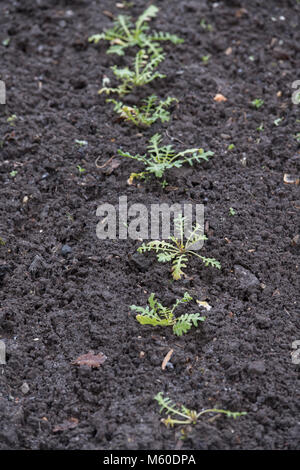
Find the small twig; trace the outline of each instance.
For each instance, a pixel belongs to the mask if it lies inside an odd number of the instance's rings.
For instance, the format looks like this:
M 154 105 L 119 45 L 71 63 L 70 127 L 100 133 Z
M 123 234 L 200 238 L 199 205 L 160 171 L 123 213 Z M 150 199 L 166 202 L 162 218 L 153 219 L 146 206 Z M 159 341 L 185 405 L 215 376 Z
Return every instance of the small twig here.
M 171 348 L 165 357 L 162 363 L 162 370 L 165 370 L 166 366 L 170 359 L 174 351 L 173 348 L 172 350 Z
M 184 142 L 183 142 L 179 139 L 175 137 L 173 137 L 169 135 L 167 130 L 166 129 L 165 133 L 169 139 L 170 138 L 173 142 L 173 140 L 177 141 L 182 144 L 185 145 Z
M 95 164 L 97 168 L 101 169 L 105 167 L 111 162 L 114 157 L 115 159 L 115 156 L 113 156 L 102 165 L 100 166 L 98 165 L 98 161 L 100 157 L 99 155 L 95 161 Z
M 211 422 L 213 422 L 221 416 L 220 412 L 219 414 L 217 414 L 214 416 L 208 419 L 207 422 L 213 423 Z

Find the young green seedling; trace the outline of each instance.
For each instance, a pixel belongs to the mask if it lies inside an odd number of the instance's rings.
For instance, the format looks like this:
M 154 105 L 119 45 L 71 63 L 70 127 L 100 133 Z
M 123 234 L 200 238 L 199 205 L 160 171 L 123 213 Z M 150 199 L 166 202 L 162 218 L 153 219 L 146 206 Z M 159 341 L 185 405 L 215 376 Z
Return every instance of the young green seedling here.
M 165 78 L 166 76 L 154 70 L 164 60 L 165 56 L 164 54 L 159 54 L 154 57 L 149 57 L 142 48 L 135 56 L 132 69 L 126 67 L 121 69 L 116 66 L 111 67 L 117 79 L 121 81 L 120 85 L 116 88 L 102 87 L 98 93 L 100 94 L 104 92 L 107 94 L 116 93 L 120 95 L 124 95 L 131 92 L 134 87 L 142 86 L 151 82 L 157 78 Z
M 174 101 L 179 102 L 176 98 L 169 97 L 165 100 L 158 100 L 157 95 L 152 95 L 143 101 L 144 104 L 140 107 L 135 106 L 131 107 L 113 99 L 107 99 L 106 102 L 111 102 L 115 105 L 114 109 L 120 116 L 122 118 L 129 122 L 131 122 L 137 126 L 145 128 L 150 126 L 159 119 L 163 122 L 169 121 L 170 117 L 170 113 L 166 110 Z
M 165 307 L 155 299 L 155 294 L 152 292 L 148 299 L 149 306 L 143 307 L 132 305 L 131 310 L 138 312 L 136 317 L 137 321 L 143 325 L 162 326 L 171 326 L 175 335 L 180 336 L 190 330 L 194 324 L 196 328 L 198 325 L 198 321 L 205 321 L 206 317 L 202 316 L 198 313 L 190 314 L 184 314 L 176 318 L 174 315 L 174 310 L 181 304 L 192 301 L 192 297 L 186 292 L 182 299 L 177 299 L 175 304 L 171 308 Z
M 17 119 L 17 115 L 15 114 L 12 115 L 7 118 L 7 123 L 8 123 L 12 126 L 14 126 Z
M 173 236 L 169 238 L 169 242 L 162 240 L 156 240 L 144 243 L 136 250 L 140 253 L 143 253 L 151 251 L 155 251 L 158 262 L 165 262 L 172 261 L 172 276 L 174 280 L 179 280 L 184 274 L 181 268 L 185 268 L 190 256 L 195 256 L 201 259 L 205 266 L 212 266 L 220 269 L 221 267 L 220 263 L 216 260 L 212 258 L 207 258 L 198 254 L 194 251 L 200 241 L 208 239 L 202 232 L 200 225 L 194 226 L 188 235 L 186 241 L 184 241 L 185 229 L 185 217 L 180 216 L 173 220 L 179 234 L 178 238 Z
M 78 169 L 80 175 L 81 175 L 87 171 L 82 167 L 79 165 L 77 165 L 77 169 Z
M 84 140 L 77 140 L 76 138 L 75 143 L 76 144 L 80 147 L 83 147 L 88 145 L 88 142 Z
M 209 55 L 205 55 L 201 57 L 201 59 L 204 64 L 207 64 L 211 56 L 208 54 Z
M 259 132 L 263 132 L 264 130 L 264 125 L 262 122 L 259 127 L 258 126 L 256 130 Z
M 252 105 L 258 109 L 264 104 L 264 100 L 260 99 L 254 99 L 251 103 Z
M 149 153 L 142 155 L 132 155 L 128 152 L 124 152 L 119 149 L 118 151 L 119 155 L 137 160 L 143 163 L 146 167 L 146 171 L 141 173 L 136 173 L 131 176 L 138 177 L 144 177 L 150 174 L 154 174 L 158 178 L 162 178 L 166 170 L 168 170 L 174 167 L 179 168 L 185 163 L 188 163 L 192 166 L 195 162 L 199 163 L 201 159 L 207 161 L 209 156 L 212 156 L 214 153 L 210 151 L 204 152 L 203 149 L 195 148 L 185 150 L 181 152 L 175 153 L 172 145 L 160 146 L 162 138 L 160 134 L 156 133 L 149 141 L 149 145 L 147 147 Z
M 2 40 L 2 44 L 4 47 L 8 47 L 10 43 L 10 38 L 9 37 Z
M 205 19 L 201 19 L 200 24 L 201 28 L 210 32 L 214 29 L 213 28 L 211 24 L 207 23 Z
M 176 424 L 182 425 L 189 424 L 196 424 L 200 417 L 207 413 L 224 414 L 228 417 L 235 419 L 238 417 L 243 416 L 247 414 L 247 412 L 234 412 L 216 408 L 208 409 L 198 412 L 194 410 L 189 409 L 183 405 L 179 408 L 171 399 L 164 397 L 162 392 L 159 392 L 154 398 L 158 403 L 160 407 L 160 413 L 164 411 L 169 414 L 166 419 L 162 419 L 162 422 L 167 426 L 173 426 Z M 172 419 L 171 415 L 176 416 Z
M 284 119 L 282 118 L 278 118 L 273 121 L 273 122 L 275 126 L 279 126 L 280 122 Z
M 129 47 L 137 46 L 145 50 L 152 55 L 156 56 L 160 54 L 162 50 L 159 43 L 163 41 L 169 41 L 175 44 L 179 44 L 184 41 L 173 34 L 162 32 L 154 32 L 151 34 L 145 34 L 149 31 L 148 21 L 156 16 L 159 10 L 156 6 L 150 5 L 138 18 L 134 25 L 132 21 L 132 18 L 126 15 L 118 15 L 117 19 L 115 20 L 112 28 L 106 30 L 102 33 L 93 35 L 88 38 L 89 42 L 97 43 L 101 40 L 105 40 L 110 42 L 110 46 L 107 52 L 109 54 L 114 53 L 121 56 L 124 55 L 124 50 Z

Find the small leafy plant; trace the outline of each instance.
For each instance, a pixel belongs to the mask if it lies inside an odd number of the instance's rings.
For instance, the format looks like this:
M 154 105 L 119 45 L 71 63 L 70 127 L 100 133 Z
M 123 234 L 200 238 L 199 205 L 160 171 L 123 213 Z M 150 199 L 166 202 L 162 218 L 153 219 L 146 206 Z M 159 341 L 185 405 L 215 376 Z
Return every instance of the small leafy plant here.
M 162 326 L 172 326 L 175 335 L 180 336 L 190 330 L 194 324 L 196 328 L 198 325 L 198 321 L 205 321 L 206 317 L 202 316 L 198 313 L 190 314 L 184 314 L 176 318 L 174 315 L 174 310 L 181 304 L 192 301 L 192 297 L 186 292 L 182 299 L 177 299 L 172 308 L 165 307 L 155 299 L 155 294 L 152 292 L 148 299 L 149 306 L 143 307 L 132 305 L 131 310 L 138 312 L 136 318 L 139 323 L 143 325 Z
M 184 242 L 185 226 L 185 217 L 179 216 L 173 221 L 179 233 L 179 239 L 174 236 L 170 237 L 170 243 L 163 240 L 156 240 L 144 243 L 136 250 L 140 253 L 143 253 L 151 251 L 156 251 L 158 262 L 165 262 L 172 261 L 172 276 L 174 280 L 179 280 L 184 274 L 181 268 L 185 268 L 189 256 L 195 256 L 201 259 L 205 266 L 212 266 L 220 269 L 221 267 L 220 263 L 216 260 L 212 258 L 207 258 L 196 253 L 193 249 L 197 249 L 197 245 L 200 241 L 208 239 L 202 232 L 200 225 L 194 226 L 188 236 L 186 242 Z
M 3 38 L 2 44 L 4 47 L 8 47 L 10 43 L 10 39 L 9 37 L 4 39 Z
M 203 55 L 201 58 L 202 62 L 205 64 L 207 64 L 211 56 L 209 54 L 207 55 Z
M 213 26 L 211 24 L 207 23 L 205 19 L 203 19 L 205 18 L 201 19 L 200 24 L 201 28 L 204 30 L 211 32 L 213 30 Z
M 158 403 L 160 407 L 160 414 L 164 411 L 168 414 L 167 418 L 161 420 L 167 427 L 170 426 L 172 427 L 176 424 L 184 425 L 187 424 L 196 424 L 199 418 L 206 413 L 210 413 L 223 414 L 230 418 L 237 419 L 235 418 L 248 414 L 245 412 L 234 412 L 221 409 L 214 408 L 210 409 L 206 409 L 200 412 L 195 411 L 189 409 L 183 405 L 180 408 L 173 403 L 172 400 L 163 396 L 162 392 L 159 392 L 154 398 Z M 172 419 L 171 415 L 176 416 Z
M 264 130 L 264 124 L 262 123 L 261 122 L 260 126 L 258 126 L 256 130 L 259 132 L 263 132 Z
M 158 100 L 157 95 L 152 95 L 143 101 L 144 104 L 140 107 L 135 106 L 131 107 L 113 99 L 107 99 L 106 102 L 111 102 L 115 105 L 114 109 L 120 116 L 122 118 L 129 122 L 131 122 L 137 126 L 145 128 L 150 126 L 159 119 L 163 122 L 169 121 L 170 117 L 170 113 L 166 110 L 174 101 L 179 102 L 176 98 L 169 97 L 165 100 Z
M 165 54 L 159 54 L 150 58 L 142 48 L 136 55 L 133 62 L 133 68 L 129 70 L 129 67 L 121 68 L 114 66 L 111 67 L 117 79 L 121 81 L 120 85 L 116 88 L 102 87 L 98 93 L 100 94 L 104 92 L 107 94 L 116 93 L 120 95 L 124 95 L 130 93 L 135 86 L 142 86 L 151 82 L 157 78 L 165 78 L 166 76 L 157 71 L 154 71 L 165 58 Z
M 86 172 L 86 169 L 85 169 L 79 165 L 77 165 L 77 168 L 80 175 L 81 175 Z
M 10 116 L 7 119 L 7 123 L 11 125 L 12 126 L 14 126 L 16 122 L 17 118 L 18 119 L 16 114 L 14 114 Z
M 88 38 L 89 42 L 97 43 L 101 40 L 105 40 L 110 42 L 110 46 L 106 53 L 110 54 L 114 53 L 120 56 L 124 56 L 124 50 L 129 47 L 137 46 L 145 50 L 152 55 L 156 56 L 160 54 L 162 50 L 159 43 L 163 41 L 169 41 L 175 44 L 179 44 L 183 42 L 183 40 L 173 34 L 162 32 L 154 32 L 151 34 L 145 34 L 149 31 L 148 21 L 156 16 L 159 10 L 156 6 L 151 5 L 138 17 L 137 21 L 133 25 L 132 18 L 126 15 L 119 15 L 115 21 L 112 28 L 106 30 L 102 33 L 93 35 Z
M 260 99 L 255 99 L 250 103 L 257 109 L 258 109 L 264 104 L 264 100 Z
M 278 127 L 280 123 L 283 119 L 284 118 L 278 118 L 273 121 L 274 125 Z
M 135 173 L 131 175 L 131 181 L 133 176 L 145 178 L 144 177 L 150 174 L 154 174 L 158 178 L 162 178 L 166 170 L 170 169 L 174 167 L 179 168 L 185 163 L 188 163 L 192 166 L 195 161 L 199 163 L 201 159 L 207 161 L 209 156 L 214 154 L 210 151 L 204 152 L 203 149 L 195 148 L 176 153 L 175 152 L 172 145 L 160 146 L 162 138 L 160 134 L 157 133 L 151 137 L 149 141 L 149 145 L 147 146 L 148 154 L 140 155 L 132 155 L 128 152 L 124 152 L 119 149 L 118 151 L 119 155 L 137 160 L 143 163 L 146 167 L 146 171 L 141 173 Z
M 77 140 L 76 138 L 75 143 L 75 144 L 79 146 L 80 147 L 84 147 L 88 145 L 88 142 L 84 140 Z

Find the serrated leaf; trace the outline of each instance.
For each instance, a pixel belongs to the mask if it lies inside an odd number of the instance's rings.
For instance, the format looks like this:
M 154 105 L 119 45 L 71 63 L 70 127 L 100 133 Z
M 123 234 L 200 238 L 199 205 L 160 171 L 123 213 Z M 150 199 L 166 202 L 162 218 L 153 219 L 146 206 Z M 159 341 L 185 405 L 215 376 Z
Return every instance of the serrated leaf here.
M 136 30 L 139 31 L 141 27 L 144 22 L 149 20 L 150 18 L 154 18 L 157 14 L 159 10 L 155 5 L 150 5 L 139 17 L 136 23 Z
M 162 326 L 169 326 L 170 324 L 170 322 L 166 319 L 158 319 L 153 317 L 142 315 L 137 315 L 136 318 L 139 323 L 143 325 Z
M 174 256 L 168 253 L 159 253 L 158 252 L 157 257 L 158 262 L 167 262 L 172 260 L 173 257 Z
M 95 34 L 89 37 L 88 40 L 89 42 L 93 42 L 97 44 L 100 40 L 105 38 L 105 34 L 103 33 L 99 34 Z
M 172 275 L 174 280 L 180 280 L 183 274 L 182 268 L 186 267 L 186 266 L 185 262 L 187 261 L 187 257 L 184 255 L 179 255 L 181 256 L 177 256 L 173 262 L 172 273 Z
M 130 308 L 133 311 L 139 312 L 140 313 L 146 315 L 149 313 L 149 308 L 148 306 L 144 308 L 144 307 L 137 306 L 135 305 L 131 305 Z
M 198 326 L 198 321 L 205 321 L 206 317 L 201 316 L 199 315 L 201 314 L 198 313 L 194 314 L 185 314 L 176 319 L 176 322 L 173 327 L 173 330 L 176 335 L 180 336 L 190 330 L 193 325 L 196 327 Z
M 151 309 L 155 309 L 155 306 L 157 302 L 155 299 L 155 294 L 153 293 L 152 292 L 148 299 L 149 307 L 150 305 Z
M 221 265 L 220 262 L 212 258 L 201 257 L 202 260 L 205 265 L 206 266 L 210 266 L 218 268 L 216 269 L 221 269 Z

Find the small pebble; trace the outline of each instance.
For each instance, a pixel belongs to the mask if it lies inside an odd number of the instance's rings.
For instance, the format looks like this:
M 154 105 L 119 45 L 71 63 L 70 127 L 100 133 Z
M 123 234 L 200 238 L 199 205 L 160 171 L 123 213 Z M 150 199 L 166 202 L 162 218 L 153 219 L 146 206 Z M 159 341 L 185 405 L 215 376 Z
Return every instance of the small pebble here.
M 166 367 L 166 368 L 173 369 L 174 369 L 174 364 L 173 366 L 172 362 L 167 362 Z
M 266 369 L 264 361 L 253 361 L 248 364 L 248 372 L 251 374 L 261 375 L 265 373 Z
M 145 258 L 144 256 L 139 254 L 140 253 L 135 253 L 131 258 L 132 261 L 139 271 L 146 272 L 150 267 L 152 263 L 152 260 L 150 259 Z
M 29 384 L 28 386 L 27 382 L 24 382 L 21 387 L 21 390 L 24 395 L 28 393 L 29 391 Z
M 72 253 L 72 249 L 69 245 L 65 244 L 66 245 L 63 245 L 61 249 L 61 253 L 63 256 L 67 256 L 67 255 Z
M 259 281 L 257 277 L 247 269 L 242 266 L 238 265 L 234 265 L 234 272 L 240 283 L 240 287 L 247 289 L 248 288 L 259 285 Z
M 36 255 L 33 260 L 28 269 L 30 273 L 36 273 L 40 271 L 43 271 L 47 266 L 45 261 L 42 256 L 38 255 Z

